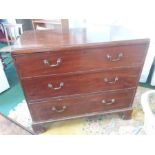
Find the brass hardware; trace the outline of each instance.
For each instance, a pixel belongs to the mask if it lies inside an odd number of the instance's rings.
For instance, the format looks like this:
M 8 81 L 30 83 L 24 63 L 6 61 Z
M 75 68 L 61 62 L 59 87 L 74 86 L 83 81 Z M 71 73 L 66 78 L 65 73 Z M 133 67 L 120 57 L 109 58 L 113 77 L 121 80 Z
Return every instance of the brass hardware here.
M 111 80 L 109 80 L 106 78 L 104 78 L 104 82 L 111 84 L 113 84 L 117 82 L 118 81 L 118 77 L 115 77 L 115 79 L 110 81 Z
M 111 101 L 102 100 L 101 102 L 106 105 L 110 105 L 114 103 L 115 103 L 116 100 L 115 99 L 111 99 Z
M 46 66 L 47 65 L 51 67 L 55 67 L 59 66 L 62 62 L 62 59 L 60 58 L 58 58 L 56 62 L 56 64 L 50 64 L 48 60 L 47 59 L 43 60 L 43 62 Z
M 62 109 L 58 109 L 54 106 L 53 108 L 52 106 L 52 111 L 58 112 L 59 113 L 64 112 L 67 107 L 65 106 L 62 107 Z
M 48 88 L 53 88 L 51 89 L 57 90 L 61 89 L 64 85 L 64 82 L 60 82 L 60 86 L 58 87 L 52 87 L 54 86 L 50 83 L 48 83 Z
M 113 62 L 118 61 L 120 61 L 123 56 L 123 53 L 119 53 L 117 58 L 116 59 L 112 59 L 112 56 L 108 54 L 107 53 L 107 58 L 108 60 Z

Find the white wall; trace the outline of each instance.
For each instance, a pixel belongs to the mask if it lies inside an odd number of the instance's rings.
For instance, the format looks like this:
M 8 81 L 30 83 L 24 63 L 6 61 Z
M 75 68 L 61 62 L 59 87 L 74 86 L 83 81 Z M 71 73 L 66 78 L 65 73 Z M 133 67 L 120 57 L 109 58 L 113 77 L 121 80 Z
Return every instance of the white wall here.
M 9 84 L 3 69 L 3 66 L 0 58 L 0 93 L 8 89 L 9 88 Z

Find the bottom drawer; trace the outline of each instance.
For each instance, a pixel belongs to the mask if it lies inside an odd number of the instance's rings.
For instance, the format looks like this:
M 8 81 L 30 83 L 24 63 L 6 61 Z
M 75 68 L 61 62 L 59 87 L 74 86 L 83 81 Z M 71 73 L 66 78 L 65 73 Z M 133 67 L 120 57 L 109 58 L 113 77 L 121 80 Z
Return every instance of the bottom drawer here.
M 127 90 L 107 91 L 109 92 L 100 93 L 96 93 L 83 96 L 78 96 L 70 98 L 65 97 L 57 99 L 51 100 L 50 99 L 42 102 L 38 102 L 29 104 L 29 107 L 31 112 L 32 118 L 34 122 L 47 121 L 49 120 L 52 121 L 59 119 L 63 119 L 82 115 L 86 115 L 91 113 L 104 112 L 104 111 L 120 109 L 125 108 L 130 106 L 133 100 L 134 95 L 136 90 L 132 89 L 125 89 Z

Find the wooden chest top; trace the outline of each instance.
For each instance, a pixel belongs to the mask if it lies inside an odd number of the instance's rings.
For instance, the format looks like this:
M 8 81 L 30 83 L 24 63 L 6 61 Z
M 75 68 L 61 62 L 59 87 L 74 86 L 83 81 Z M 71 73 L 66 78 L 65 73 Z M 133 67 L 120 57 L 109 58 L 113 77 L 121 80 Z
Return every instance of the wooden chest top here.
M 64 32 L 60 31 L 48 30 L 28 31 L 24 32 L 18 40 L 16 44 L 12 47 L 12 50 L 14 54 L 26 54 L 38 52 L 51 51 L 55 51 L 66 50 L 71 49 L 71 50 L 75 49 L 79 49 L 97 47 L 119 46 L 121 41 L 121 45 L 129 45 L 129 44 L 134 42 L 136 44 L 142 44 L 148 40 L 149 43 L 149 39 L 145 39 L 141 39 L 141 37 L 130 34 L 125 35 L 125 33 L 117 33 L 117 35 L 113 34 L 110 33 L 110 29 L 106 31 L 105 32 L 103 27 L 103 31 L 95 32 L 97 31 L 91 31 L 85 28 L 79 28 L 77 29 L 68 29 L 70 30 Z M 137 40 L 137 41 L 134 40 L 138 39 Z

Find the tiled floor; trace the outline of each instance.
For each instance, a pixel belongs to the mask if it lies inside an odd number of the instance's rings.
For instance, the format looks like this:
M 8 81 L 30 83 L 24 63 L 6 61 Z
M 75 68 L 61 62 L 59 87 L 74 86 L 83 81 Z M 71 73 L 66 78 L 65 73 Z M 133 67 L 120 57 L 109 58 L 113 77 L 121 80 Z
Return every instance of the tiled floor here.
M 8 118 L 5 116 L 1 114 L 0 115 L 0 135 L 30 135 L 34 134 L 30 132 L 26 129 L 25 129 L 20 125 L 9 118 Z

